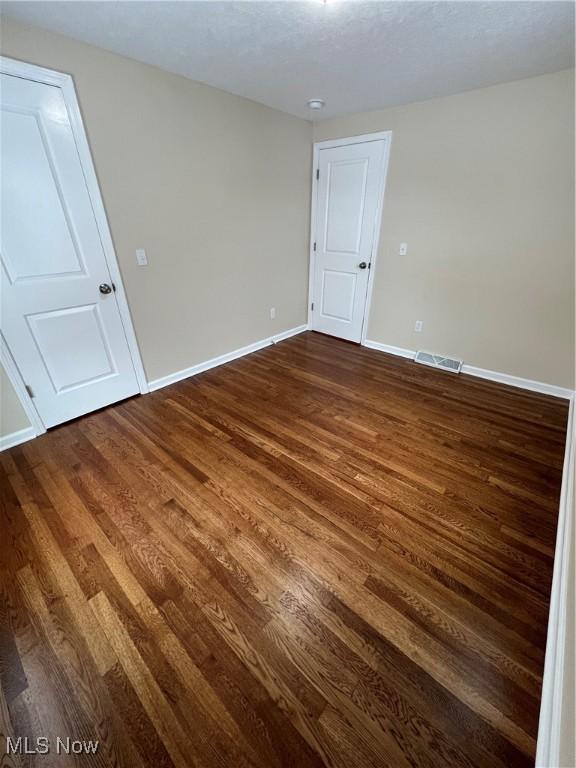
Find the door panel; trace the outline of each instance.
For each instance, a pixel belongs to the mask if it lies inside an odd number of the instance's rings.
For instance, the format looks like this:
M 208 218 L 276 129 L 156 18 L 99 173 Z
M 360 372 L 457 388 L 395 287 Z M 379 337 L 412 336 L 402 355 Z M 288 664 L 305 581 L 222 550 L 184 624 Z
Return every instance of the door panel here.
M 328 163 L 328 181 L 325 234 L 326 250 L 335 253 L 358 253 L 360 245 L 365 198 L 368 163 L 366 158 Z
M 105 334 L 98 305 L 94 304 L 80 307 L 69 308 L 31 315 L 27 317 L 31 332 L 43 362 L 48 372 L 55 392 L 60 393 L 75 387 L 91 384 L 105 377 L 115 375 L 116 371 L 110 353 L 110 345 Z M 74 356 L 69 353 L 70 349 L 76 350 Z
M 311 293 L 314 304 L 312 315 L 312 326 L 315 330 L 357 342 L 361 339 L 372 251 L 376 234 L 375 227 L 381 192 L 385 141 L 377 140 L 319 150 L 319 179 L 317 191 L 317 214 L 315 268 Z
M 340 271 L 324 270 L 323 275 L 322 298 L 321 312 L 323 316 L 345 321 L 351 322 L 353 317 L 354 302 L 354 298 L 356 294 L 356 274 Z
M 99 283 L 112 284 L 64 99 L 60 88 L 9 75 L 1 75 L 2 122 L 1 145 L 2 178 L 0 186 L 0 244 L 2 299 L 2 332 L 24 379 L 32 390 L 35 404 L 45 425 L 52 426 L 138 392 L 137 380 L 114 292 L 105 295 L 99 292 Z
M 2 225 L 1 250 L 7 272 L 12 282 L 27 278 L 55 276 L 84 271 L 64 207 L 64 201 L 57 174 L 57 165 L 46 139 L 46 132 L 41 123 L 41 115 L 2 107 Z M 45 239 L 49 231 L 50 239 Z

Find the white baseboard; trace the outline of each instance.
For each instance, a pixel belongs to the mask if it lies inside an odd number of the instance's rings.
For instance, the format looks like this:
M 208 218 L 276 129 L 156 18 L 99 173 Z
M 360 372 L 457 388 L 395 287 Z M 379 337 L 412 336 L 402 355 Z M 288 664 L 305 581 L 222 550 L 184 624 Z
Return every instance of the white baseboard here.
M 545 383 L 490 370 L 464 364 L 461 369 L 461 373 L 520 388 L 565 399 L 569 399 L 574 395 L 574 390 L 569 389 Z M 389 353 L 403 358 L 414 359 L 417 351 L 397 347 L 372 341 L 366 340 L 363 346 L 373 349 Z
M 564 712 L 565 692 L 575 683 L 566 672 L 566 655 L 575 653 L 574 647 L 568 647 L 567 620 L 568 606 L 574 604 L 574 584 L 570 584 L 570 557 L 575 557 L 576 553 L 570 551 L 570 546 L 574 547 L 574 509 L 575 435 L 574 397 L 572 396 L 568 421 L 556 542 L 547 639 L 536 756 L 536 768 L 549 768 L 563 765 L 561 757 L 561 740 L 573 738 L 573 725 L 571 712 Z
M 461 372 L 467 374 L 516 387 L 569 400 L 575 392 L 573 390 L 537 381 L 467 365 L 463 365 Z
M 384 352 L 408 359 L 414 359 L 416 352 L 408 349 L 392 346 L 369 340 L 364 340 L 363 346 L 376 350 Z
M 308 330 L 308 325 L 305 324 L 281 333 L 253 343 L 220 356 L 211 359 L 190 367 L 148 382 L 149 388 L 151 392 L 213 368 L 229 362 L 296 335 Z
M 0 437 L 0 451 L 3 451 L 7 449 L 18 445 L 28 441 L 36 437 L 38 435 L 32 426 L 26 428 Z
M 308 324 L 304 324 L 295 328 L 294 328 L 273 336 L 266 340 L 268 343 L 274 344 L 309 330 Z

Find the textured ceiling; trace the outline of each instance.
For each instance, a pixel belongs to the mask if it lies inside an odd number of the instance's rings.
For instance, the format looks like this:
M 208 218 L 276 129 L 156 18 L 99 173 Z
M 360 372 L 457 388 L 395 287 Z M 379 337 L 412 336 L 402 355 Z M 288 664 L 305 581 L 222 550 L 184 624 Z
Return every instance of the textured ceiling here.
M 360 0 L 304 1 L 212 2 L 146 2 L 132 0 L 120 2 L 2 2 L 2 13 L 197 80 L 301 117 L 318 119 L 412 102 L 573 67 L 574 37 L 574 5 L 570 2 L 364 2 Z M 317 116 L 304 106 L 310 97 L 322 97 L 327 107 Z

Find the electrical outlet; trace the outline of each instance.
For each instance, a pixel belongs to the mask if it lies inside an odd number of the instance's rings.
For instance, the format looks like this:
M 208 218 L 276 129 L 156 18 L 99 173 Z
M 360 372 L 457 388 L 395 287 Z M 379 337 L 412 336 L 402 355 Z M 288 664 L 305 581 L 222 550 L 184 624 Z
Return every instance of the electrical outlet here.
M 408 249 L 407 243 L 401 243 L 399 249 L 399 254 L 400 256 L 404 256 L 407 255 L 407 247 Z
M 136 256 L 137 264 L 140 266 L 144 266 L 148 264 L 146 253 L 144 249 L 136 249 Z
M 271 309 L 270 307 L 270 317 L 271 319 L 275 319 L 276 315 L 276 308 L 272 307 Z
M 415 327 L 414 328 L 415 332 L 421 332 L 423 329 L 423 321 L 419 320 L 418 319 L 415 323 Z

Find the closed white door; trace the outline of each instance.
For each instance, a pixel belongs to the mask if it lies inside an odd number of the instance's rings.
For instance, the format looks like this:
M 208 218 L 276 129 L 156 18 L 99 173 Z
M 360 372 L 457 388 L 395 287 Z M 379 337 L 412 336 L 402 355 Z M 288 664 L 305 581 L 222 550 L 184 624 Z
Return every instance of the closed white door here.
M 313 305 L 311 326 L 314 330 L 360 343 L 365 315 L 368 283 L 375 239 L 378 214 L 383 185 L 385 140 L 375 140 L 321 149 L 319 151 L 315 236 L 314 270 L 311 298 Z
M 64 99 L 60 88 L 9 75 L 1 75 L 1 132 L 0 141 L 1 181 L 0 186 L 1 330 L 45 426 L 49 427 L 139 392 L 137 380 Z

